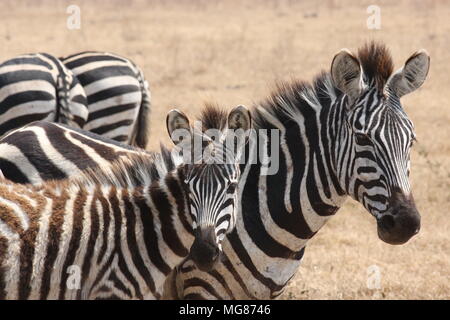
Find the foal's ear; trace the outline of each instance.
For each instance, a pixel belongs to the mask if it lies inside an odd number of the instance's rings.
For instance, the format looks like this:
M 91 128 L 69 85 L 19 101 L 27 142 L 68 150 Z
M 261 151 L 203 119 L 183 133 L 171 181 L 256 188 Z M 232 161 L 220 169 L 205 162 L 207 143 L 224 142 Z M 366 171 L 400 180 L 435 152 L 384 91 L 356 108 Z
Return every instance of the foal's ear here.
M 413 54 L 405 63 L 405 65 L 390 76 L 385 86 L 385 92 L 389 92 L 393 93 L 399 98 L 417 89 L 422 85 L 426 78 L 429 70 L 430 62 L 430 58 L 427 52 L 423 49 Z
M 334 56 L 331 66 L 331 75 L 334 85 L 341 91 L 349 97 L 349 104 L 351 105 L 361 94 L 364 88 L 363 75 L 363 71 L 359 61 L 348 49 L 343 49 Z
M 251 128 L 252 124 L 252 121 L 251 116 L 249 111 L 245 106 L 241 105 L 239 105 L 231 110 L 228 116 L 227 123 L 227 127 L 234 130 L 241 129 L 245 131 Z
M 250 134 L 250 130 L 252 126 L 252 120 L 250 112 L 245 106 L 239 105 L 231 110 L 228 116 L 227 123 L 227 128 L 233 130 L 233 132 L 228 131 L 224 136 L 227 140 L 227 146 L 229 149 L 234 151 L 234 161 L 238 162 L 242 155 L 243 150 L 249 139 Z
M 183 141 L 184 138 L 188 136 L 190 138 L 191 134 L 190 126 L 188 117 L 180 111 L 176 109 L 172 109 L 167 115 L 166 120 L 166 125 L 169 135 L 171 139 L 174 143 L 176 145 Z

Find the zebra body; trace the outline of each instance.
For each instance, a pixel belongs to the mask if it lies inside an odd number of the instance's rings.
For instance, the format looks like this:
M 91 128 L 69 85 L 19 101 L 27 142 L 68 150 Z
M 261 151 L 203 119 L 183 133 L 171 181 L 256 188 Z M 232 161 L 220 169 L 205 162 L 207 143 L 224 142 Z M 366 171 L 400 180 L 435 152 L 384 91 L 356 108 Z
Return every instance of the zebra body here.
M 83 127 L 88 117 L 87 103 L 84 91 L 77 79 L 57 58 L 45 53 L 22 55 L 6 61 L 0 65 L 0 135 L 37 120 L 45 120 L 63 123 L 76 127 Z
M 188 259 L 175 269 L 166 282 L 166 298 L 203 299 L 270 299 L 278 296 L 297 271 L 307 243 L 337 211 L 349 195 L 361 203 L 376 219 L 379 238 L 387 243 L 402 244 L 419 231 L 420 217 L 415 206 L 408 180 L 409 170 L 409 152 L 415 136 L 412 124 L 401 107 L 400 97 L 418 88 L 425 80 L 429 66 L 429 56 L 422 50 L 411 56 L 400 70 L 392 72 L 392 60 L 384 46 L 372 43 L 361 49 L 356 56 L 343 49 L 334 59 L 330 73 L 322 73 L 311 85 L 300 81 L 280 86 L 274 94 L 251 111 L 257 129 L 280 129 L 280 139 L 271 143 L 280 143 L 279 170 L 275 175 L 263 175 L 260 164 L 247 163 L 242 166 L 239 190 L 239 219 L 234 230 L 223 240 L 223 260 L 208 272 L 201 271 Z M 257 142 L 251 141 L 250 151 L 256 152 Z
M 144 148 L 148 142 L 150 107 L 150 94 L 147 82 L 144 77 L 143 73 L 134 63 L 127 59 L 111 53 L 90 51 L 79 53 L 60 59 L 76 76 L 86 92 L 89 111 L 89 116 L 83 129 L 93 132 L 111 139 Z
M 177 173 L 168 174 L 159 180 L 151 176 L 154 165 L 147 155 L 136 157 L 129 165 L 119 164 L 119 173 L 98 177 L 98 171 L 95 175 L 73 182 L 63 181 L 28 187 L 2 181 L 0 188 L 0 204 L 2 208 L 0 217 L 0 299 L 102 299 L 125 298 L 132 299 L 157 298 L 160 294 L 158 289 L 168 272 L 188 253 L 188 249 L 193 240 L 189 210 L 181 179 Z M 70 278 L 72 269 L 74 273 L 75 281 Z
M 19 183 L 39 184 L 47 180 L 61 180 L 80 173 L 87 168 L 108 168 L 114 160 L 123 159 L 140 152 L 128 145 L 85 131 L 59 124 L 45 121 L 37 121 L 14 131 L 0 139 L 0 167 L 7 179 Z
M 152 154 L 127 149 L 118 151 L 113 143 L 109 151 L 126 153 L 126 162 L 123 158 L 105 167 L 98 167 L 84 170 L 80 177 L 58 181 L 42 182 L 37 186 L 28 187 L 3 180 L 0 186 L 0 255 L 0 298 L 15 299 L 67 299 L 160 298 L 165 277 L 190 252 L 194 257 L 202 256 L 197 262 L 200 269 L 210 268 L 217 262 L 223 236 L 233 228 L 236 220 L 235 200 L 237 196 L 235 185 L 240 174 L 237 163 L 211 164 L 201 163 L 185 164 L 175 161 L 168 150 L 162 147 L 162 153 Z M 169 134 L 181 127 L 190 131 L 189 120 L 182 114 L 173 110 L 168 117 Z M 55 124 L 40 127 L 38 122 L 33 131 L 52 128 L 51 135 L 74 135 L 74 130 Z M 243 119 L 249 113 L 240 107 L 231 112 L 229 123 L 233 126 L 233 115 Z M 13 142 L 15 137 L 23 141 L 22 130 L 8 134 L 9 143 Z M 205 148 L 213 147 L 218 153 L 223 144 L 210 141 Z M 78 272 L 78 278 L 69 278 L 69 272 Z M 8 148 L 8 143 L 2 143 L 0 149 Z M 206 182 L 215 181 L 205 190 Z M 8 172 L 8 167 L 1 167 L 2 172 Z M 35 154 L 35 161 L 41 155 Z M 212 202 L 219 207 L 211 207 Z

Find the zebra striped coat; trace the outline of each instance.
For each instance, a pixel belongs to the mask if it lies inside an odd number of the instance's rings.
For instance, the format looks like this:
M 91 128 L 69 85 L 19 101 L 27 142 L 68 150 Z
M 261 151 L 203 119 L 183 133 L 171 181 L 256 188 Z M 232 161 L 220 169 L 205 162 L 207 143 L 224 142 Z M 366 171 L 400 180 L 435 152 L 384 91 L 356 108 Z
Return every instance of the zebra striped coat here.
M 78 174 L 88 168 L 108 168 L 113 161 L 120 159 L 124 161 L 129 157 L 141 152 L 131 146 L 85 131 L 59 124 L 45 121 L 38 121 L 12 132 L 0 139 L 0 168 L 6 178 L 17 183 L 24 183 L 39 184 L 44 181 L 65 179 Z
M 75 54 L 60 59 L 74 74 L 82 85 L 87 96 L 89 116 L 83 129 L 90 131 L 108 138 L 143 148 L 147 145 L 148 140 L 150 115 L 150 92 L 142 71 L 130 60 L 112 53 L 88 51 Z
M 58 122 L 77 127 L 83 127 L 88 117 L 87 100 L 83 89 L 77 79 L 57 58 L 46 53 L 22 55 L 6 61 L 0 65 L 0 135 L 37 120 L 44 120 Z
M 157 177 L 158 165 L 173 165 L 169 162 L 163 163 L 146 155 L 134 156 L 128 164 L 118 161 L 111 172 L 96 171 L 85 172 L 84 176 L 72 181 L 48 182 L 36 187 L 19 185 L 2 179 L 0 186 L 0 299 L 129 299 L 158 298 L 160 294 L 159 288 L 170 270 L 186 255 L 193 240 L 192 222 L 180 172 L 176 171 L 161 177 Z
M 281 85 L 271 96 L 251 110 L 257 129 L 277 129 L 281 136 L 273 141 L 270 135 L 262 152 L 267 153 L 272 143 L 280 145 L 278 172 L 272 176 L 263 174 L 261 162 L 253 164 L 247 160 L 253 157 L 247 154 L 246 163 L 242 167 L 239 198 L 239 219 L 233 232 L 229 234 L 223 244 L 223 259 L 213 270 L 206 272 L 199 270 L 189 259 L 175 269 L 166 283 L 166 298 L 203 299 L 269 299 L 279 296 L 298 269 L 307 243 L 340 207 L 349 195 L 360 203 L 376 218 L 379 239 L 391 244 L 403 244 L 418 232 L 420 227 L 420 216 L 415 206 L 409 183 L 409 155 L 415 136 L 412 124 L 400 104 L 400 97 L 420 87 L 425 80 L 429 67 L 429 57 L 424 50 L 412 55 L 401 69 L 393 73 L 391 56 L 383 45 L 372 43 L 360 49 L 357 56 L 344 49 L 334 57 L 330 73 L 323 73 L 311 84 L 297 82 Z M 214 115 L 205 113 L 204 117 L 211 127 L 221 127 L 222 120 Z M 251 140 L 249 151 L 256 153 L 259 147 L 256 140 Z

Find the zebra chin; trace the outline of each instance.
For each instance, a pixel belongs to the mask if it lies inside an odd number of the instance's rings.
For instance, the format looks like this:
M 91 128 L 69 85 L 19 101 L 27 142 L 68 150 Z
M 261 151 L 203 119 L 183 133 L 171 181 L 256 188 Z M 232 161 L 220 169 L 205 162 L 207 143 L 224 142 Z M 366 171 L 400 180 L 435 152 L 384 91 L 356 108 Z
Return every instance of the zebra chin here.
M 208 271 L 212 270 L 219 260 L 221 252 L 217 243 L 216 238 L 215 229 L 212 227 L 208 227 L 203 229 L 198 227 L 195 232 L 195 239 L 190 249 L 189 258 L 195 263 L 196 267 L 202 271 Z
M 413 200 L 412 196 L 406 197 L 402 192 L 394 192 L 389 202 L 389 207 L 388 211 L 377 218 L 377 223 L 378 235 L 381 240 L 389 244 L 396 245 L 404 244 L 419 232 L 421 219 L 418 211 Z

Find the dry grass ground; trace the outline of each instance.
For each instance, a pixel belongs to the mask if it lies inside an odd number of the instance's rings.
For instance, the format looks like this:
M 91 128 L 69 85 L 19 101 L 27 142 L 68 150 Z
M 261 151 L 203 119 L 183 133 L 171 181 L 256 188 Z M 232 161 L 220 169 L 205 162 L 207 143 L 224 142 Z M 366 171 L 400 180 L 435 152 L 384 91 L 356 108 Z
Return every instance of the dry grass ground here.
M 227 107 L 242 103 L 249 105 L 267 95 L 275 80 L 297 78 L 310 79 L 320 70 L 329 68 L 333 54 L 343 47 L 355 49 L 367 40 L 383 40 L 391 49 L 398 68 L 415 49 L 426 48 L 431 56 L 431 69 L 428 80 L 421 89 L 403 99 L 403 104 L 415 125 L 419 141 L 412 154 L 412 182 L 418 207 L 422 214 L 422 229 L 419 235 L 403 246 L 391 246 L 378 241 L 374 220 L 356 203 L 350 200 L 310 243 L 307 249 L 302 268 L 282 297 L 286 299 L 369 299 L 373 298 L 412 299 L 450 299 L 450 130 L 449 94 L 450 74 L 450 3 L 446 1 L 375 1 L 381 8 L 381 30 L 370 30 L 366 27 L 367 9 L 374 1 L 268 1 L 193 1 L 84 1 L 21 1 L 0 2 L 0 56 L 2 60 L 21 53 L 43 51 L 59 55 L 90 49 L 112 51 L 131 58 L 143 68 L 151 84 L 153 104 L 151 148 L 155 148 L 160 140 L 167 142 L 164 120 L 167 111 L 175 106 L 192 115 L 197 114 L 205 100 L 217 101 Z M 81 7 L 81 30 L 66 29 L 66 8 L 71 3 Z M 381 289 L 367 289 L 367 268 L 375 264 L 381 269 Z

